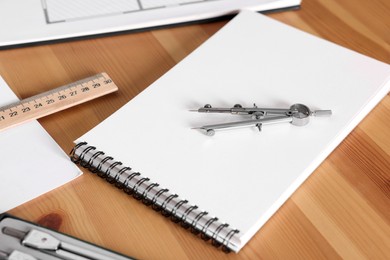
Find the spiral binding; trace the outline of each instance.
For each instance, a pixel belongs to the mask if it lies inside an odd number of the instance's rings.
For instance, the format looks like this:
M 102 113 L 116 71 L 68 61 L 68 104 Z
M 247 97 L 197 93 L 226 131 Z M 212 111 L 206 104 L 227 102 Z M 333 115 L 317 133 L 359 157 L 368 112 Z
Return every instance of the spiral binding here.
M 141 176 L 140 172 L 135 172 L 129 167 L 123 166 L 121 162 L 115 161 L 111 156 L 106 156 L 104 152 L 96 150 L 96 147 L 90 146 L 85 142 L 80 142 L 74 147 L 70 153 L 71 161 L 85 168 L 103 178 L 108 182 L 114 185 L 136 199 L 142 201 L 145 205 L 150 206 L 156 211 L 160 212 L 163 216 L 168 217 L 174 222 L 179 224 L 186 229 L 190 228 L 190 230 L 193 234 L 198 235 L 205 241 L 211 240 L 211 244 L 216 247 L 221 247 L 224 252 L 228 253 L 236 247 L 232 244 L 233 237 L 240 231 L 230 228 L 228 224 L 219 222 L 217 217 L 208 216 L 208 212 L 199 210 L 197 205 L 189 205 L 187 200 L 179 198 L 177 194 L 170 193 L 168 189 L 160 188 L 158 183 L 152 183 L 149 178 Z

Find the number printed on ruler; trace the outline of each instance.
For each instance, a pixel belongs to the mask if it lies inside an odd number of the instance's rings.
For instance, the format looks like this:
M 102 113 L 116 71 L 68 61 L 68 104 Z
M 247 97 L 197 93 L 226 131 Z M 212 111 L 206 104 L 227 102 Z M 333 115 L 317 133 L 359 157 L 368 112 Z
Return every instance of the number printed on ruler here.
M 40 118 L 45 116 L 65 109 L 85 102 L 93 99 L 113 92 L 118 90 L 118 88 L 109 76 L 105 72 L 64 86 L 63 86 L 22 100 L 0 108 L 0 131 L 4 130 L 10 127 L 18 125 L 25 122 Z

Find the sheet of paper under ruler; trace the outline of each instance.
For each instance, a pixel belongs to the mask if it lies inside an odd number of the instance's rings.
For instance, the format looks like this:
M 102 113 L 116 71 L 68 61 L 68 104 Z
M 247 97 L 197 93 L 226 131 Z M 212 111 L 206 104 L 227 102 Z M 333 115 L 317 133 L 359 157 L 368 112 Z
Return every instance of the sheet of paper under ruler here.
M 36 120 L 27 123 L 0 133 L 0 155 L 1 161 L 7 163 L 0 163 L 0 214 L 33 199 L 62 185 L 74 179 L 83 173 L 69 160 L 67 155 Z M 18 99 L 0 75 L 0 107 L 17 101 Z

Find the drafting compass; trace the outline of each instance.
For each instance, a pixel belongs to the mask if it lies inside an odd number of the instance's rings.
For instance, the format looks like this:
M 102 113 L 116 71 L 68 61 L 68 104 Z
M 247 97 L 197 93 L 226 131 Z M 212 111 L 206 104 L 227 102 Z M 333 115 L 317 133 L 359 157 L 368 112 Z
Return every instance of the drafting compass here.
M 206 125 L 198 127 L 194 127 L 193 129 L 205 130 L 206 135 L 213 136 L 217 130 L 227 129 L 250 126 L 256 126 L 260 132 L 263 125 L 282 123 L 290 123 L 296 126 L 303 126 L 308 124 L 311 116 L 330 116 L 333 112 L 330 110 L 317 110 L 311 111 L 306 105 L 300 104 L 294 104 L 287 109 L 281 108 L 259 108 L 254 103 L 253 107 L 244 107 L 239 104 L 237 104 L 230 108 L 215 108 L 208 104 L 205 105 L 205 106 L 196 110 L 190 110 L 202 113 L 227 113 L 235 115 L 241 115 L 250 117 L 250 119 L 225 123 Z

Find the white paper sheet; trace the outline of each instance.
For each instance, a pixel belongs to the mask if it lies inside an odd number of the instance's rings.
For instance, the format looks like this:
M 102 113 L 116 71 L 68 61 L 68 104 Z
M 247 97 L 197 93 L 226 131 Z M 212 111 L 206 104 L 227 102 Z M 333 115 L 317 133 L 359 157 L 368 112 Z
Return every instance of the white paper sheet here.
M 301 0 L 172 0 L 90 0 L 86 1 L 68 0 L 1 0 L 0 5 L 0 47 L 5 46 L 75 37 L 146 28 L 206 19 L 235 13 L 241 9 L 247 9 L 259 11 L 272 10 L 300 5 Z
M 82 172 L 71 162 L 66 154 L 43 128 L 36 120 L 1 132 L 0 133 L 0 213 L 7 211 L 38 196 L 64 184 L 79 176 Z M 0 107 L 18 101 L 17 97 L 7 85 L 4 80 L 0 77 Z
M 330 153 L 390 90 L 390 66 L 295 29 L 262 15 L 244 11 L 167 73 L 119 110 L 78 140 L 87 142 L 149 178 L 207 212 L 241 231 L 238 235 L 241 241 L 237 248 L 241 248 Z M 214 137 L 207 136 L 190 128 L 207 124 L 223 123 L 243 119 L 238 115 L 204 114 L 187 111 L 209 104 L 215 107 L 231 107 L 237 103 L 250 107 L 255 103 L 261 107 L 289 108 L 293 103 L 302 103 L 313 109 L 332 109 L 332 117 L 313 117 L 308 125 L 300 127 L 288 123 L 263 127 L 261 134 L 256 127 L 216 132 Z

